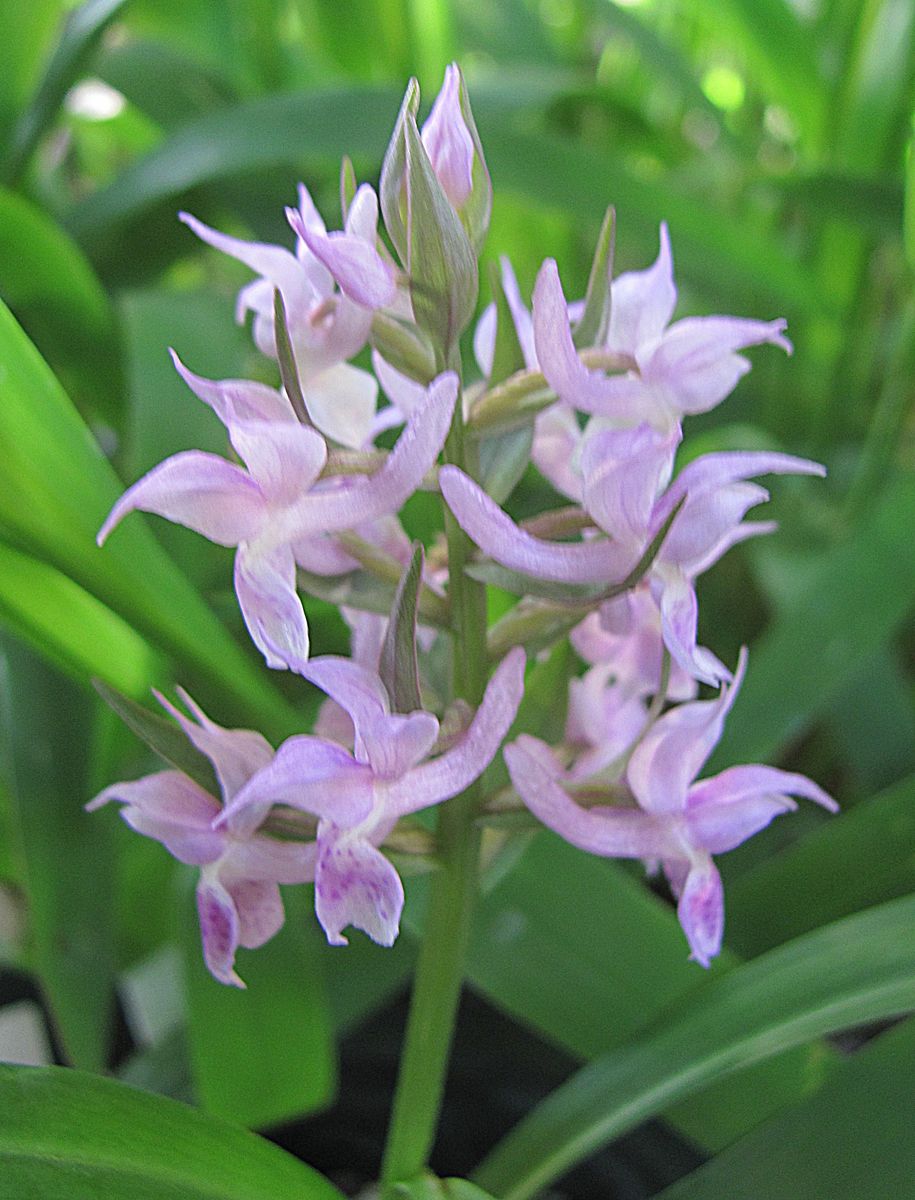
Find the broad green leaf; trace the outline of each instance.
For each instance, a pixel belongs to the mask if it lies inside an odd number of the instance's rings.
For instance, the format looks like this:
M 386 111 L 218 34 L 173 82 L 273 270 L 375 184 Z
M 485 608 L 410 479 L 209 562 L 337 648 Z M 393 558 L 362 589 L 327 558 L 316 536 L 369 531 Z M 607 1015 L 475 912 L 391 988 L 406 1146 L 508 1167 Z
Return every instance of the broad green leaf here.
M 164 662 L 144 638 L 128 624 L 65 574 L 0 542 L 0 620 L 36 647 L 44 656 L 81 682 L 94 675 L 131 696 L 146 695 L 151 682 L 164 676 Z
M 34 1196 L 46 1200 L 172 1200 L 309 1200 L 343 1200 L 341 1193 L 315 1171 L 266 1141 L 242 1129 L 171 1100 L 141 1092 L 111 1080 L 56 1068 L 19 1068 L 0 1065 L 0 1107 L 5 1115 L 0 1126 L 0 1158 L 4 1189 L 9 1198 Z
M 105 28 L 124 5 L 125 0 L 87 0 L 68 14 L 60 40 L 46 67 L 44 75 L 30 103 L 22 113 L 12 134 L 7 152 L 0 168 L 0 176 L 6 182 L 15 182 L 23 171 L 34 148 L 55 117 L 66 93 L 82 72 Z
M 130 730 L 166 762 L 186 775 L 215 797 L 220 797 L 220 789 L 213 766 L 209 759 L 194 746 L 175 722 L 137 703 L 96 678 L 94 685 L 99 694 Z
M 123 488 L 59 385 L 6 309 L 0 304 L 0 360 L 4 365 L 0 411 L 0 442 L 4 449 L 0 470 L 0 531 L 15 545 L 58 569 L 125 619 L 156 646 L 176 657 L 185 683 L 202 700 L 219 695 L 214 716 L 226 720 L 225 708 L 267 724 L 273 733 L 290 733 L 298 723 L 294 713 L 280 700 L 253 659 L 242 652 L 136 517 L 116 532 L 102 551 L 95 544 L 95 533 Z
M 49 0 L 49 3 L 24 6 L 7 4 L 0 9 L 0 145 L 8 145 L 11 129 L 22 110 L 29 94 L 34 85 L 65 5 L 63 0 Z
M 128 101 L 166 131 L 170 131 L 213 110 L 228 106 L 236 96 L 224 77 L 187 54 L 160 41 L 134 38 L 126 42 L 102 48 L 95 66 L 99 77 L 126 97 Z
M 538 833 L 517 865 L 481 901 L 468 962 L 472 984 L 500 1006 L 583 1060 L 635 1039 L 674 1003 L 702 987 L 709 976 L 687 958 L 688 950 L 673 909 L 653 895 L 622 866 L 583 854 L 550 834 Z M 752 1068 L 697 1095 L 668 1116 L 692 1138 L 712 1151 L 729 1142 L 802 1093 L 828 1067 L 831 1056 L 817 1045 Z M 715 979 L 737 961 L 726 949 L 710 970 Z M 548 726 L 550 709 L 540 718 Z
M 338 1037 L 345 1036 L 381 1007 L 390 1002 L 406 988 L 415 965 L 417 949 L 415 939 L 404 928 L 391 948 L 380 947 L 367 938 L 353 937 L 347 947 L 334 947 L 325 942 L 320 949 L 320 965 L 327 984 L 331 1012 Z
M 80 249 L 61 228 L 53 223 L 36 205 L 14 193 L 0 187 L 0 294 L 66 387 L 72 391 L 83 407 L 117 420 L 123 384 L 116 316 L 108 297 Z
M 195 1096 L 204 1109 L 252 1127 L 265 1127 L 316 1109 L 329 1101 L 335 1086 L 335 1061 L 330 1015 L 320 964 L 320 934 L 311 911 L 313 900 L 311 888 L 301 887 L 284 889 L 285 924 L 278 934 L 258 950 L 240 952 L 236 968 L 248 986 L 243 991 L 219 983 L 209 975 L 203 963 L 196 906 L 189 888 L 180 914 L 189 1019 L 189 1036 Z
M 910 1019 L 866 1045 L 840 1066 L 816 1095 L 770 1120 L 707 1164 L 661 1193 L 656 1200 L 786 1200 L 858 1200 L 862 1197 L 893 1199 L 907 1195 L 915 1174 L 915 1140 L 911 1135 L 911 1115 L 915 1106 L 915 1021 Z
M 69 1062 L 87 1069 L 102 1070 L 107 1062 L 114 989 L 114 856 L 111 835 L 82 810 L 96 786 L 90 759 L 97 706 L 87 702 L 84 694 L 11 640 L 3 639 L 0 686 L 2 706 L 0 740 L 9 746 L 9 790 L 23 866 L 28 909 L 31 961 L 49 1005 L 54 1024 Z
M 834 920 L 871 906 L 915 891 L 915 777 L 910 776 L 893 787 L 828 821 L 782 852 L 736 878 L 728 893 L 727 943 L 743 955 L 753 956 Z
M 424 563 L 424 552 L 421 544 L 417 543 L 395 592 L 379 663 L 379 673 L 390 698 L 393 712 L 410 713 L 422 708 L 420 693 L 416 638 L 417 608 Z
M 715 1079 L 813 1038 L 847 1027 L 904 1013 L 915 1007 L 915 942 L 910 935 L 915 912 L 915 895 L 830 925 L 718 977 L 666 1014 L 650 1035 L 590 1063 L 544 1101 L 494 1150 L 476 1174 L 481 1185 L 506 1200 L 526 1200 L 596 1148 Z
M 915 512 L 915 479 L 900 476 L 887 484 L 878 505 L 864 516 L 850 537 L 815 560 L 805 572 L 803 584 L 779 609 L 776 618 L 752 651 L 747 679 L 728 722 L 726 735 L 710 766 L 710 773 L 732 762 L 768 761 L 790 740 L 802 734 L 861 667 L 892 635 L 909 613 L 915 596 L 915 560 L 900 550 L 909 543 Z

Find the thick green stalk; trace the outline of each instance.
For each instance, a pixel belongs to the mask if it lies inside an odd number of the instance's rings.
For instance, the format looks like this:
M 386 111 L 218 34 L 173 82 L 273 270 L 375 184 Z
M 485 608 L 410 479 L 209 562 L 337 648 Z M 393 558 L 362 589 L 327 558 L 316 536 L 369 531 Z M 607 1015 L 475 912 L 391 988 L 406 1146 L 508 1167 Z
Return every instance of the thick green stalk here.
M 477 885 L 480 834 L 474 822 L 479 802 L 477 784 L 443 805 L 439 813 L 438 836 L 441 869 L 432 876 L 422 947 L 420 951 L 383 1168 L 383 1183 L 389 1188 L 393 1183 L 417 1177 L 425 1166 L 435 1138 L 460 992 Z M 446 508 L 445 519 L 449 554 L 450 598 L 452 618 L 454 694 L 478 705 L 486 684 L 486 620 L 484 587 L 463 573 L 472 546 Z M 445 450 L 446 460 L 475 474 L 475 464 L 465 454 L 460 397 Z

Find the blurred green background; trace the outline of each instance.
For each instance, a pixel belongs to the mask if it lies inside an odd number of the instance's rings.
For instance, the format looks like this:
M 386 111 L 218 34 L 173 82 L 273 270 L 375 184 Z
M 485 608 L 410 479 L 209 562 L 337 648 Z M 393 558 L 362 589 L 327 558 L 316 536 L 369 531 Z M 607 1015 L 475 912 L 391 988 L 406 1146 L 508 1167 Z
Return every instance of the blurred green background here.
M 93 536 L 122 484 L 178 448 L 225 449 L 221 428 L 173 374 L 166 347 L 204 376 L 271 376 L 231 312 L 247 270 L 200 245 L 175 217 L 182 208 L 231 233 L 291 244 L 282 210 L 305 180 L 332 227 L 337 224 L 339 156 L 350 153 L 360 178 L 375 181 L 407 76 L 418 74 L 428 106 L 451 59 L 463 65 L 497 196 L 486 256 L 510 255 L 526 294 L 544 256 L 557 258 L 568 296 L 581 295 L 605 205 L 617 206 L 617 271 L 654 261 L 660 219 L 669 221 L 682 314 L 718 312 L 788 320 L 795 356 L 756 349 L 753 371 L 719 410 L 687 423 L 689 450 L 774 447 L 827 462 L 828 482 L 780 480 L 774 488 L 779 537 L 738 548 L 701 583 L 703 639 L 728 661 L 749 642 L 750 674 L 716 764 L 760 759 L 807 771 L 839 797 L 844 815 L 797 814 L 723 861 L 729 889 L 727 947 L 716 973 L 831 920 L 915 890 L 915 719 L 913 681 L 915 265 L 915 9 L 910 0 L 304 0 L 40 0 L 0 6 L 0 297 L 60 382 L 56 383 L 7 313 L 0 320 L 0 869 L 3 962 L 42 988 L 65 1060 L 96 1071 L 111 1061 L 113 989 L 126 998 L 138 1047 L 127 1076 L 257 1126 L 321 1105 L 334 1091 L 334 1036 L 380 1005 L 404 979 L 414 950 L 408 933 L 391 953 L 361 942 L 343 956 L 320 945 L 300 897 L 279 940 L 244 962 L 247 997 L 221 990 L 201 970 L 185 875 L 108 813 L 87 819 L 80 806 L 106 782 L 152 769 L 149 759 L 88 686 L 95 675 L 145 703 L 150 685 L 185 684 L 222 723 L 256 723 L 276 739 L 298 728 L 313 704 L 301 681 L 266 673 L 243 634 L 230 588 L 229 554 L 180 529 L 135 517 L 101 553 Z M 469 971 L 474 988 L 581 1058 L 622 1042 L 703 979 L 687 962 L 672 913 L 624 869 L 578 857 L 543 836 L 488 891 Z M 825 1079 L 833 1052 L 819 1045 L 702 1095 L 673 1119 L 708 1149 L 723 1145 Z M 318 651 L 344 650 L 345 628 L 331 608 L 309 605 Z M 545 698 L 574 667 L 560 654 L 539 670 Z M 513 927 L 512 955 L 505 955 L 506 913 L 540 912 Z M 529 476 L 529 504 L 546 492 Z

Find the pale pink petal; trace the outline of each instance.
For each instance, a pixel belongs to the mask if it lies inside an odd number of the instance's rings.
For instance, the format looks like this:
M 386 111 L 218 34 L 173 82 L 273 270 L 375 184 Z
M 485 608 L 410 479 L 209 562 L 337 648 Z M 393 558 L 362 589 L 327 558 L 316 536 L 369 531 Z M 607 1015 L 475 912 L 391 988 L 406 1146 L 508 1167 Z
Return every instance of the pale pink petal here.
M 660 228 L 660 248 L 658 258 L 647 270 L 623 273 L 611 285 L 611 313 L 607 342 L 608 350 L 635 355 L 640 347 L 659 338 L 670 320 L 676 304 L 677 292 L 673 277 L 673 268 L 667 224 L 662 222 Z
M 687 495 L 686 502 L 676 517 L 665 539 L 659 558 L 666 562 L 677 564 L 689 577 L 694 577 L 718 560 L 735 541 L 735 537 L 744 516 L 749 509 L 769 499 L 769 492 L 758 484 L 741 482 Z
M 391 304 L 396 294 L 396 285 L 393 267 L 380 256 L 374 245 L 374 238 L 368 239 L 355 233 L 339 231 L 323 234 L 307 226 L 298 210 L 287 209 L 287 217 L 292 228 L 329 271 L 345 295 L 364 307 L 374 309 Z M 368 185 L 363 185 L 354 201 L 367 209 L 374 203 L 377 221 L 377 199 Z
M 357 747 L 357 756 L 364 760 L 361 750 L 361 742 L 364 731 L 375 723 L 376 719 L 390 712 L 390 701 L 386 690 L 376 671 L 358 661 L 340 656 L 319 656 L 310 660 L 304 672 L 305 677 L 343 707 L 352 719 L 356 731 Z
M 278 886 L 275 882 L 247 880 L 240 881 L 225 885 L 237 912 L 238 930 L 238 944 L 249 949 L 258 948 L 275 936 L 284 923 L 284 910 Z
M 398 779 L 402 777 L 431 751 L 437 739 L 439 731 L 439 721 L 431 713 L 418 711 L 408 714 L 394 714 L 379 716 L 372 722 L 358 729 L 367 761 L 379 779 Z
M 751 765 L 733 767 L 695 785 L 689 791 L 687 801 L 687 818 L 692 841 L 714 854 L 732 849 L 764 827 L 776 816 L 797 807 L 789 797 L 800 796 L 811 800 L 834 813 L 838 807 L 833 799 L 812 781 L 802 775 L 764 766 Z
M 657 721 L 632 754 L 627 771 L 628 782 L 639 804 L 645 809 L 656 814 L 669 814 L 685 811 L 689 787 L 721 736 L 725 718 L 735 700 L 744 676 L 746 667 L 746 651 L 742 650 L 732 685 L 723 688 L 718 698 L 711 701 L 697 701 L 681 705 L 668 712 Z
M 501 255 L 500 262 L 502 288 L 513 320 L 518 341 L 522 351 L 525 367 L 534 370 L 538 368 L 531 315 L 523 301 L 515 273 L 507 256 Z M 488 379 L 492 371 L 497 321 L 495 304 L 491 303 L 483 311 L 475 328 L 473 342 L 474 356 L 484 378 Z
M 603 770 L 632 746 L 645 728 L 647 717 L 647 707 L 643 699 L 623 685 L 609 683 L 608 676 L 613 670 L 612 664 L 594 668 L 582 677 L 571 680 L 569 687 L 569 703 L 566 727 L 566 739 L 583 747 L 569 771 L 569 779 L 583 780 Z
M 475 149 L 473 141 L 462 114 L 460 100 L 460 75 L 455 63 L 446 67 L 443 85 L 421 130 L 421 140 L 444 193 L 456 211 L 463 206 L 473 190 L 473 168 Z
M 86 806 L 87 811 L 94 811 L 112 800 L 126 805 L 121 811 L 122 818 L 137 832 L 159 841 L 179 861 L 193 865 L 201 865 L 218 860 L 225 848 L 225 835 L 212 830 L 212 822 L 220 811 L 219 802 L 181 772 L 170 770 L 147 776 L 137 780 L 117 783 L 106 788 Z
M 258 835 L 230 840 L 229 849 L 220 866 L 220 877 L 230 886 L 241 880 L 264 881 L 282 884 L 299 884 L 313 880 L 317 853 L 315 842 L 284 841 L 265 835 Z M 230 828 L 236 822 L 238 814 L 228 819 Z
M 326 462 L 327 450 L 325 441 L 315 430 L 299 424 L 286 424 L 267 421 L 237 421 L 232 424 L 229 431 L 233 446 L 246 463 L 254 479 L 270 503 L 288 504 L 307 492 L 320 474 Z
M 717 489 L 735 482 L 767 474 L 792 474 L 825 476 L 827 470 L 820 464 L 794 456 L 772 452 L 738 452 L 711 453 L 695 459 L 679 472 L 659 502 L 654 515 L 654 524 L 659 527 L 683 496 Z
M 260 732 L 241 729 L 226 729 L 213 722 L 183 689 L 177 688 L 178 695 L 197 720 L 192 720 L 174 706 L 161 694 L 154 690 L 154 694 L 161 705 L 177 722 L 193 745 L 211 760 L 221 787 L 224 801 L 228 802 L 256 771 L 262 768 L 272 759 L 273 749 Z
M 373 369 L 384 392 L 393 407 L 400 416 L 401 421 L 409 417 L 417 408 L 426 396 L 426 389 L 422 384 L 411 379 L 391 366 L 377 351 L 373 349 L 372 354 Z
M 677 910 L 680 923 L 686 935 L 692 952 L 690 957 L 707 969 L 712 959 L 720 952 L 724 925 L 724 899 L 721 878 L 711 859 L 707 858 L 690 868 L 681 892 Z
M 646 423 L 633 429 L 609 430 L 595 433 L 585 439 L 581 454 L 584 506 L 600 527 L 626 544 L 641 549 L 649 541 L 649 526 L 655 501 L 660 490 L 669 479 L 680 434 L 678 430 L 671 435 L 661 434 Z
M 213 873 L 203 873 L 199 882 L 196 895 L 204 958 L 208 970 L 219 982 L 241 988 L 246 986 L 233 969 L 236 951 L 239 944 L 239 923 L 237 911 L 229 893 Z
M 227 426 L 232 422 L 253 420 L 272 421 L 291 424 L 297 420 L 288 399 L 281 392 L 264 384 L 246 380 L 229 380 L 213 381 L 197 375 L 185 367 L 174 350 L 169 350 L 175 368 L 193 392 L 216 413 L 222 423 Z
M 388 784 L 384 793 L 384 807 L 387 812 L 404 815 L 457 795 L 479 776 L 495 755 L 514 719 L 523 693 L 524 683 L 525 655 L 522 648 L 516 646 L 500 663 L 489 682 L 482 701 L 469 727 L 455 745 L 439 757 L 416 767 L 401 779 Z
M 220 816 L 218 824 L 223 824 L 249 805 L 259 806 L 267 801 L 300 809 L 341 826 L 352 826 L 366 819 L 373 806 L 373 775 L 369 768 L 355 761 L 351 755 L 339 745 L 308 735 L 291 737 L 279 747 L 272 762 L 252 779 Z
M 311 377 L 302 389 L 308 414 L 315 425 L 324 435 L 349 448 L 358 449 L 370 443 L 377 402 L 378 384 L 371 374 L 347 363 L 339 363 Z
M 538 757 L 530 752 L 531 744 L 537 740 L 524 735 L 517 741 L 505 747 L 504 756 L 514 786 L 523 801 L 539 820 L 570 843 L 587 852 L 607 857 L 658 857 L 676 850 L 676 845 L 665 832 L 664 824 L 640 810 L 605 807 L 586 810 L 574 802 L 560 785 L 543 767 Z
M 506 567 L 541 579 L 569 583 L 611 583 L 623 578 L 632 564 L 632 553 L 609 541 L 599 540 L 577 543 L 546 542 L 523 531 L 468 477 L 456 467 L 446 466 L 439 471 L 439 481 L 443 496 L 461 527 L 486 554 Z
M 236 593 L 243 618 L 253 641 L 264 656 L 268 667 L 275 669 L 289 669 L 301 673 L 309 657 L 309 639 L 306 617 L 295 587 L 295 563 L 290 547 L 283 546 L 268 552 L 251 546 L 241 545 L 235 560 L 234 580 Z
M 564 404 L 554 404 L 538 415 L 535 421 L 531 458 L 535 466 L 557 491 L 577 503 L 581 504 L 583 493 L 579 456 L 583 437 L 573 409 Z
M 342 931 L 348 924 L 362 930 L 377 944 L 391 946 L 397 936 L 404 898 L 403 887 L 396 870 L 380 852 L 364 839 L 351 837 L 331 825 L 323 823 L 319 833 L 319 849 L 315 885 L 316 913 L 331 945 L 347 945 Z
M 115 504 L 97 536 L 98 545 L 102 545 L 110 533 L 126 514 L 137 509 L 156 514 L 192 529 L 217 544 L 231 546 L 256 535 L 263 524 L 267 510 L 264 496 L 255 481 L 242 469 L 217 456 L 197 451 L 185 451 L 166 459 L 126 491 Z
M 626 381 L 621 378 L 612 379 L 585 367 L 579 357 L 572 338 L 567 307 L 555 261 L 549 258 L 544 263 L 538 275 L 533 297 L 533 325 L 537 359 L 549 385 L 564 402 L 581 411 L 606 415 L 621 420 L 639 420 L 643 408 L 629 388 L 619 388 Z
M 661 617 L 661 630 L 664 644 L 681 670 L 693 679 L 715 685 L 720 681 L 730 678 L 730 672 L 710 650 L 697 644 L 698 622 L 698 602 L 693 581 L 675 566 L 665 563 L 657 566 L 652 575 L 652 591 L 656 595 Z
M 182 212 L 179 217 L 198 237 L 218 250 L 237 259 L 265 278 L 282 292 L 287 304 L 295 306 L 306 303 L 311 289 L 298 261 L 291 252 L 280 246 L 246 241 L 229 236 L 211 228 L 189 214 Z

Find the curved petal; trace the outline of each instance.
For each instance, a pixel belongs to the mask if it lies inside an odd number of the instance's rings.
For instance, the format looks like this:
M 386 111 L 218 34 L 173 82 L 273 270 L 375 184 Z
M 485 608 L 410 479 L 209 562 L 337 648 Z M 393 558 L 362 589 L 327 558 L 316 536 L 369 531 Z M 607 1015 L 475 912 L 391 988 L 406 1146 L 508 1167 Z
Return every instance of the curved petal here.
M 587 852 L 607 857 L 646 858 L 659 857 L 679 850 L 678 843 L 672 843 L 661 822 L 656 821 L 650 814 L 634 809 L 611 808 L 585 809 L 574 802 L 556 780 L 549 775 L 535 755 L 530 752 L 530 744 L 536 740 L 523 735 L 515 742 L 505 747 L 504 756 L 514 787 L 526 805 L 540 821 L 573 845 Z
M 382 854 L 366 840 L 349 836 L 329 824 L 318 831 L 319 848 L 315 885 L 316 913 L 331 945 L 348 945 L 341 931 L 350 924 L 362 930 L 375 942 L 384 946 L 392 945 L 397 936 L 404 898 L 402 883 L 395 869 Z
M 100 547 L 124 516 L 137 509 L 153 513 L 192 529 L 217 544 L 230 546 L 255 536 L 265 521 L 267 508 L 264 496 L 255 481 L 242 469 L 217 456 L 197 451 L 185 451 L 168 458 L 129 488 L 113 507 L 96 538 Z
M 373 806 L 373 774 L 367 766 L 356 762 L 350 754 L 339 745 L 308 735 L 291 737 L 279 747 L 271 764 L 254 776 L 217 819 L 217 824 L 222 825 L 248 806 L 259 806 L 267 802 L 291 806 L 346 827 L 354 826 L 368 818 Z
M 473 141 L 462 114 L 460 102 L 460 73 L 453 62 L 446 67 L 443 85 L 421 130 L 421 139 L 437 178 L 448 200 L 456 210 L 461 208 L 473 190 L 473 166 L 475 150 Z
M 376 671 L 357 661 L 340 656 L 321 656 L 311 659 L 303 673 L 307 679 L 343 707 L 352 719 L 357 739 L 357 756 L 364 761 L 363 756 L 359 753 L 361 741 L 367 728 L 374 724 L 377 718 L 390 712 L 390 701 L 386 690 Z
M 246 380 L 228 380 L 214 381 L 194 374 L 183 364 L 175 351 L 171 348 L 169 352 L 176 370 L 195 395 L 214 410 L 222 423 L 227 426 L 232 422 L 249 420 L 270 421 L 291 424 L 297 420 L 288 399 L 283 393 L 262 383 Z
M 234 971 L 234 961 L 239 942 L 239 919 L 232 897 L 228 891 L 218 879 L 215 869 L 202 872 L 196 893 L 197 905 L 205 964 L 210 972 L 219 982 L 244 989 L 245 984 Z
M 667 535 L 658 557 L 666 563 L 676 563 L 691 579 L 716 562 L 735 541 L 743 518 L 749 509 L 769 500 L 769 492 L 758 484 L 746 482 L 737 482 L 715 489 L 688 494 L 682 509 L 677 515 Z
M 313 881 L 316 858 L 316 844 L 279 840 L 269 836 L 259 834 L 233 841 L 227 854 L 220 865 L 220 876 L 226 884 L 234 890 L 235 882 L 244 880 L 285 884 L 298 884 Z M 231 817 L 228 824 L 233 824 L 237 818 Z
M 567 306 L 555 261 L 548 258 L 538 274 L 533 297 L 533 328 L 537 359 L 548 383 L 562 401 L 584 412 L 603 414 L 621 420 L 638 420 L 643 406 L 633 403 L 627 394 L 620 395 L 616 385 L 619 381 L 585 367 L 578 355 L 572 337 Z
M 535 421 L 531 458 L 535 466 L 557 491 L 577 503 L 582 504 L 583 491 L 579 459 L 583 437 L 574 412 L 568 405 L 554 404 L 538 415 Z
M 279 931 L 284 921 L 284 910 L 278 886 L 275 882 L 247 880 L 240 880 L 226 886 L 237 913 L 238 929 L 238 944 L 252 950 L 263 945 Z
M 235 559 L 234 580 L 236 594 L 244 621 L 252 639 L 271 669 L 289 669 L 301 673 L 309 657 L 309 638 L 306 617 L 295 587 L 295 562 L 290 548 L 285 546 L 269 552 L 242 544 Z
M 581 455 L 584 507 L 605 532 L 640 550 L 650 539 L 649 528 L 653 507 L 659 492 L 670 477 L 675 452 L 680 439 L 679 429 L 671 435 L 661 434 L 644 422 L 634 429 L 608 430 L 594 433 L 585 439 Z
M 286 214 L 292 228 L 316 257 L 329 271 L 345 295 L 364 307 L 374 309 L 391 304 L 397 292 L 393 267 L 381 257 L 375 247 L 373 238 L 369 239 L 358 233 L 338 231 L 324 234 L 306 223 L 298 209 L 287 209 Z M 365 215 L 360 211 L 354 224 L 352 209 L 358 205 L 370 216 L 374 207 L 374 221 L 368 224 L 377 224 L 377 198 L 369 185 L 362 185 L 354 198 L 348 228 L 360 228 Z
M 724 687 L 716 700 L 690 702 L 672 709 L 657 721 L 632 754 L 627 771 L 627 779 L 635 797 L 644 809 L 657 814 L 669 814 L 685 811 L 688 788 L 720 738 L 725 718 L 735 700 L 745 673 L 747 658 L 745 648 L 741 653 L 733 682 L 729 687 Z
M 724 902 L 722 880 L 712 860 L 708 858 L 690 867 L 680 895 L 677 911 L 681 926 L 686 934 L 692 953 L 690 957 L 707 969 L 712 959 L 717 956 L 721 948 L 724 924 Z
M 327 460 L 327 448 L 324 439 L 314 430 L 298 423 L 290 424 L 262 421 L 236 421 L 230 427 L 230 436 L 233 446 L 246 463 L 252 476 L 269 502 L 277 504 L 289 504 L 308 491 L 320 474 Z
M 273 748 L 262 734 L 251 730 L 224 728 L 213 722 L 183 689 L 177 688 L 177 694 L 196 720 L 191 720 L 157 691 L 152 692 L 160 704 L 176 721 L 193 745 L 210 759 L 218 777 L 224 799 L 227 803 L 255 773 L 269 763 L 273 756 Z
M 526 367 L 534 371 L 538 368 L 531 315 L 521 296 L 519 285 L 508 256 L 502 255 L 500 261 L 502 287 L 514 324 Z M 497 324 L 495 304 L 490 303 L 483 311 L 475 328 L 473 340 L 474 355 L 483 377 L 488 379 L 492 370 Z
M 676 566 L 664 563 L 656 566 L 652 576 L 652 591 L 656 594 L 661 616 L 661 630 L 663 641 L 681 671 L 691 678 L 714 685 L 730 678 L 730 672 L 710 650 L 697 644 L 698 602 L 693 582 Z
M 516 647 L 508 653 L 497 668 L 488 684 L 481 703 L 468 729 L 446 753 L 409 771 L 405 776 L 386 785 L 384 791 L 384 810 L 390 814 L 405 815 L 457 795 L 479 776 L 496 754 L 516 715 L 524 687 L 525 654 L 522 648 Z
M 730 768 L 709 779 L 701 781 L 690 789 L 687 800 L 687 820 L 693 842 L 714 854 L 732 849 L 767 825 L 775 816 L 798 807 L 789 797 L 800 796 L 811 800 L 832 812 L 839 810 L 835 801 L 816 784 L 805 776 L 765 766 L 748 765 Z
M 218 802 L 183 773 L 176 771 L 164 771 L 133 781 L 116 783 L 105 789 L 86 806 L 86 811 L 94 811 L 110 801 L 118 801 L 125 806 L 121 811 L 122 818 L 138 832 L 160 842 L 179 861 L 192 865 L 203 865 L 218 860 L 225 850 L 225 835 L 212 829 L 212 823 L 221 811 Z
M 347 363 L 339 363 L 311 377 L 302 390 L 308 413 L 315 425 L 323 434 L 344 446 L 358 450 L 370 442 L 377 402 L 378 384 L 371 374 Z
M 602 539 L 578 543 L 549 542 L 532 536 L 521 529 L 468 477 L 456 467 L 446 466 L 439 471 L 439 483 L 444 497 L 460 526 L 483 551 L 496 561 L 507 567 L 541 579 L 569 583 L 611 583 L 623 579 L 632 565 L 632 553 L 614 543 Z
M 412 379 L 394 368 L 373 348 L 372 355 L 372 365 L 380 385 L 391 404 L 401 416 L 401 420 L 407 419 L 418 407 L 426 396 L 426 389 L 422 384 Z
M 408 714 L 393 714 L 380 716 L 360 730 L 362 742 L 367 760 L 379 779 L 398 779 L 402 777 L 431 751 L 439 735 L 439 721 L 430 712 L 416 711 Z
M 655 263 L 646 270 L 623 273 L 611 284 L 611 310 L 607 346 L 611 351 L 635 355 L 640 347 L 661 337 L 673 313 L 678 293 L 673 278 L 673 268 L 667 224 L 663 221 L 660 226 L 660 249 Z
M 179 212 L 179 219 L 186 225 L 202 240 L 216 249 L 237 259 L 266 279 L 282 292 L 288 307 L 307 303 L 311 289 L 300 264 L 292 253 L 281 246 L 246 241 L 229 236 L 211 228 L 186 212 Z

